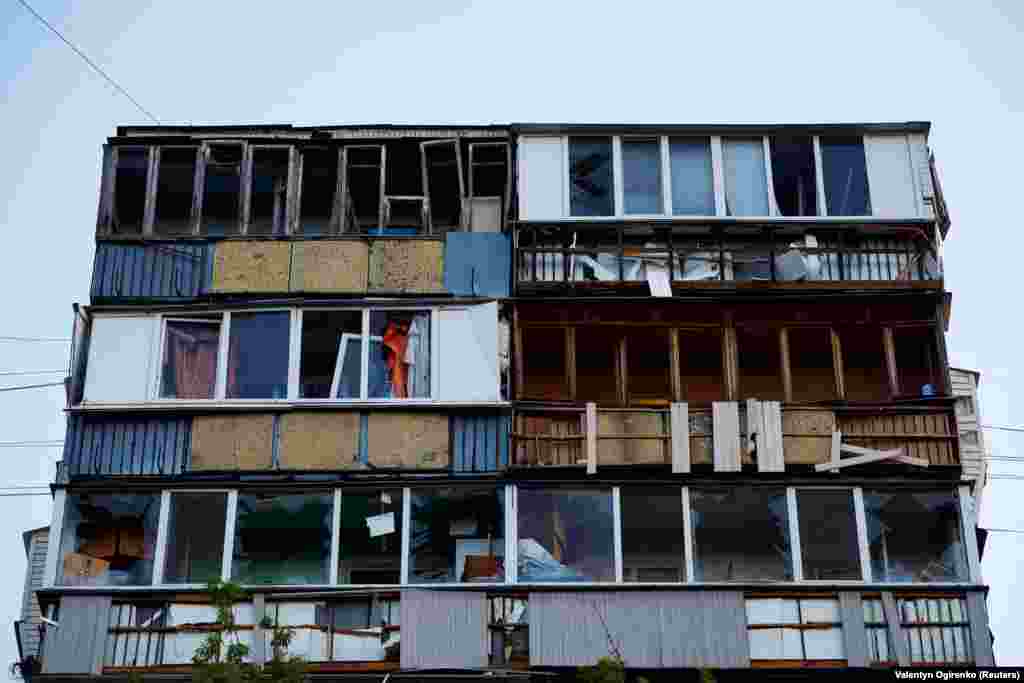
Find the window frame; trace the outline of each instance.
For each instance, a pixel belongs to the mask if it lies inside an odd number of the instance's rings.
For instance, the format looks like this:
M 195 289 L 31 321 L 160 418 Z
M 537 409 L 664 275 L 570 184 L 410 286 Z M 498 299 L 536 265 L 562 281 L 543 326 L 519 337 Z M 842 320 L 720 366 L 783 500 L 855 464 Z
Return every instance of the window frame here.
M 283 224 L 283 231 L 279 234 L 272 231 L 268 234 L 258 237 L 281 237 L 295 234 L 299 210 L 300 193 L 298 188 L 301 183 L 301 166 L 297 161 L 298 153 L 294 145 L 285 144 L 247 143 L 244 150 L 241 181 L 241 198 L 240 235 L 247 236 L 252 223 L 252 185 L 255 179 L 254 164 L 255 152 L 287 150 L 288 168 L 286 175 L 285 202 Z

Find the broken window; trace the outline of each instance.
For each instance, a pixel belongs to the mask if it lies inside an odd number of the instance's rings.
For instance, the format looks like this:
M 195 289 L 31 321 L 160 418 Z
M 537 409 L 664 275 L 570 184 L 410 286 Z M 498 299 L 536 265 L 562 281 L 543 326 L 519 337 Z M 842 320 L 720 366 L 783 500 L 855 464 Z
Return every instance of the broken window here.
M 395 236 L 410 236 L 428 232 L 430 224 L 430 204 L 423 185 L 423 151 L 419 144 L 411 139 L 388 143 L 387 150 L 388 163 L 384 170 L 386 178 L 383 206 L 383 224 L 374 233 Z
M 797 496 L 800 542 L 802 556 L 803 578 L 809 580 L 860 580 L 862 576 L 859 553 L 859 544 L 855 519 L 853 495 L 850 490 L 797 490 Z
M 95 494 L 68 494 L 61 537 L 61 565 L 57 583 L 61 585 L 96 586 L 115 586 L 146 585 L 151 584 L 159 518 L 160 494 L 110 493 Z
M 678 330 L 679 339 L 681 384 L 683 400 L 692 405 L 706 405 L 725 398 L 725 393 L 721 330 L 717 328 L 683 329 Z
M 227 503 L 227 493 L 183 493 L 173 492 L 170 501 L 165 562 L 163 583 L 205 584 L 221 578 L 224 546 Z
M 862 136 L 853 137 L 821 137 L 820 144 L 827 210 L 829 216 L 869 216 L 872 212 L 869 196 L 865 152 Z
M 288 187 L 289 182 L 290 148 L 257 148 L 252 151 L 252 171 L 249 224 L 246 234 L 255 235 L 283 235 L 286 231 Z
M 410 562 L 410 583 L 500 583 L 504 581 L 504 490 L 492 488 L 445 488 L 413 491 L 411 499 Z
M 725 182 L 726 214 L 732 216 L 769 216 L 768 192 L 763 140 L 759 138 L 745 139 L 726 138 L 722 140 Z
M 504 216 L 508 200 L 509 178 L 509 152 L 508 143 L 469 143 L 469 181 L 468 190 L 470 206 L 470 229 L 475 232 L 497 232 L 502 229 Z
M 839 601 L 833 598 L 787 598 L 755 598 L 746 600 L 746 609 L 750 655 L 753 666 L 759 661 L 797 660 L 817 662 L 830 661 L 845 662 L 846 658 Z
M 341 662 L 374 662 L 393 661 L 397 664 L 399 657 L 400 603 L 397 598 L 377 594 L 332 600 L 320 603 L 278 603 L 267 607 L 276 623 L 290 627 L 294 637 L 288 649 L 290 655 L 298 654 L 308 661 Z
M 771 136 L 770 147 L 774 194 L 779 213 L 783 216 L 817 216 L 817 185 L 813 139 L 809 136 Z
M 632 405 L 657 405 L 666 404 L 672 400 L 671 365 L 671 347 L 669 337 L 669 330 L 654 328 L 632 328 L 626 333 L 627 379 L 628 403 Z
M 360 398 L 360 391 L 362 357 L 361 353 L 363 312 L 358 310 L 338 311 L 303 310 L 300 370 L 300 398 Z M 380 341 L 370 347 L 379 349 Z
M 934 396 L 940 394 L 942 388 L 937 368 L 936 336 L 932 327 L 902 327 L 892 329 L 895 357 L 900 393 L 907 396 Z
M 865 490 L 863 495 L 873 579 L 877 581 L 922 583 L 968 581 L 968 574 L 964 545 L 961 540 L 959 506 L 958 498 L 950 492 L 893 492 Z
M 911 664 L 916 665 L 970 664 L 974 662 L 973 646 L 966 602 L 962 597 L 942 597 L 926 598 L 900 598 L 897 605 L 900 618 L 900 630 L 903 635 Z
M 290 314 L 287 310 L 261 313 L 236 313 L 231 315 L 226 398 L 269 398 L 282 399 L 287 397 L 290 327 Z
M 622 140 L 623 193 L 624 214 L 663 214 L 660 143 L 658 139 L 627 139 Z
M 622 487 L 620 495 L 621 507 L 623 570 L 623 580 L 627 582 L 682 582 L 686 580 L 684 560 L 685 556 L 683 518 L 681 491 L 679 487 Z
M 403 311 L 380 310 L 370 312 L 369 382 L 369 398 L 405 399 L 410 398 L 429 398 L 431 394 L 430 381 L 430 311 Z
M 346 204 L 345 222 L 356 232 L 366 232 L 378 228 L 381 220 L 380 214 L 383 197 L 385 177 L 385 150 L 382 145 L 371 146 L 349 146 L 344 149 Z
M 373 490 L 367 491 L 345 489 L 342 494 L 339 551 L 338 581 L 342 584 L 400 584 L 402 523 L 402 489 Z
M 708 138 L 670 138 L 669 142 L 671 174 L 672 202 L 672 211 L 674 215 L 688 215 L 711 216 L 715 215 L 715 198 L 710 141 Z
M 526 596 L 506 595 L 493 595 L 488 597 L 489 616 L 488 625 L 490 643 L 489 666 L 529 666 L 529 626 L 528 603 Z
M 550 582 L 583 581 L 608 582 L 615 580 L 613 502 L 611 489 L 602 488 L 577 489 L 565 488 L 551 489 L 519 488 L 517 501 L 518 517 L 518 551 L 517 574 L 519 582 Z
M 838 398 L 836 387 L 833 360 L 831 332 L 829 328 L 787 328 L 789 361 L 792 386 L 792 401 L 824 401 Z
M 170 147 L 160 149 L 155 206 L 154 230 L 156 234 L 169 236 L 191 234 L 193 230 L 193 202 L 197 160 L 197 147 Z
M 148 188 L 148 175 L 149 149 L 144 147 L 121 147 L 116 149 L 117 162 L 114 181 L 113 210 L 111 233 L 119 235 L 138 234 L 142 232 L 145 216 L 145 207 Z
M 193 399 L 210 399 L 215 397 L 219 343 L 221 331 L 221 319 L 219 315 L 211 318 L 179 319 L 166 319 L 163 355 L 161 373 L 160 398 Z
M 786 397 L 781 372 L 781 360 L 778 331 L 776 329 L 740 327 L 736 329 L 739 378 L 739 395 L 740 399 L 755 398 L 762 400 L 771 400 L 784 401 Z
M 243 146 L 235 144 L 213 144 L 205 150 L 206 159 L 202 211 L 203 235 L 220 236 L 238 234 L 240 224 L 241 188 L 241 169 L 243 158 Z
M 880 598 L 863 598 L 862 603 L 865 627 L 868 643 L 868 660 L 870 664 L 896 665 L 895 655 L 890 643 L 888 628 L 883 602 Z
M 519 397 L 543 400 L 565 400 L 569 398 L 566 383 L 566 328 L 531 328 L 521 328 L 522 349 L 521 350 L 523 386 L 518 388 Z
M 876 328 L 860 327 L 853 327 L 840 330 L 840 337 L 843 359 L 844 387 L 847 401 L 887 401 L 890 397 L 890 392 L 882 331 Z
M 429 199 L 430 217 L 433 225 L 444 230 L 458 228 L 461 223 L 463 188 L 461 154 L 457 140 L 439 140 L 421 143 L 423 171 L 424 195 Z
M 740 487 L 732 489 L 690 489 L 691 521 L 693 533 L 695 581 L 788 581 L 793 579 L 786 490 L 781 488 Z
M 329 493 L 315 494 L 280 494 L 239 492 L 237 502 L 232 581 L 243 584 L 327 584 L 330 577 L 333 495 Z
M 299 231 L 305 236 L 316 236 L 328 234 L 334 210 L 335 196 L 337 190 L 338 154 L 336 150 L 328 148 L 306 148 L 302 152 L 301 204 L 300 208 Z
M 611 216 L 615 214 L 612 154 L 612 146 L 611 137 L 569 137 L 569 148 L 570 216 Z
M 576 398 L 580 401 L 591 401 L 608 405 L 619 405 L 618 380 L 620 366 L 618 350 L 622 331 L 616 326 L 576 327 L 575 336 Z

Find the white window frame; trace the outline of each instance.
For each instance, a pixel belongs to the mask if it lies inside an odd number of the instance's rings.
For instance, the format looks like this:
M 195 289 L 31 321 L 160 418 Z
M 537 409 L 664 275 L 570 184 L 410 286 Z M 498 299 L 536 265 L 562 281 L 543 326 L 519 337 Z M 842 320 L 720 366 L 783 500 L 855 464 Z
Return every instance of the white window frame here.
M 168 537 L 172 496 L 176 494 L 226 494 L 225 525 L 225 538 L 222 546 L 221 581 L 228 581 L 230 577 L 230 557 L 228 553 L 233 550 L 235 504 L 237 500 L 237 490 L 224 488 L 210 489 L 183 488 L 161 490 L 161 505 L 156 548 L 154 552 L 154 562 L 152 582 L 153 586 L 189 589 L 203 588 L 206 584 L 196 583 L 168 583 L 164 581 L 165 564 L 169 541 Z
M 870 557 L 867 553 L 867 537 L 866 528 L 863 523 L 865 519 L 862 495 L 858 495 L 859 487 L 847 486 L 812 486 L 788 487 L 790 522 L 791 536 L 795 533 L 796 542 L 791 538 L 791 545 L 800 547 L 800 552 L 793 551 L 795 580 L 809 584 L 850 585 L 864 584 L 870 582 Z M 861 575 L 860 579 L 809 579 L 803 576 L 802 555 L 802 542 L 799 538 L 799 519 L 798 494 L 803 491 L 823 491 L 833 492 L 842 491 L 849 494 L 854 508 L 854 526 L 858 547 L 858 559 Z M 795 563 L 799 559 L 799 564 Z
M 814 135 L 813 139 L 818 190 L 818 217 L 829 217 L 824 179 L 823 158 L 821 147 L 821 135 Z M 872 219 L 872 214 L 835 217 L 850 221 L 856 221 L 860 219 Z M 865 156 L 865 169 L 867 174 L 867 143 L 864 134 L 862 133 L 855 136 L 860 137 Z M 867 191 L 869 206 L 871 197 L 870 177 L 867 181 Z M 840 135 L 836 137 L 855 137 Z M 825 138 L 831 137 L 826 134 Z
M 288 169 L 286 177 L 284 216 L 284 230 L 279 234 L 271 232 L 269 236 L 281 237 L 292 234 L 292 226 L 297 217 L 299 194 L 298 187 L 301 181 L 301 166 L 296 161 L 295 146 L 286 144 L 249 143 L 244 150 L 241 183 L 241 235 L 248 235 L 251 224 L 252 198 L 252 187 L 254 180 L 254 157 L 256 152 L 278 150 L 287 152 L 288 160 Z
M 208 236 L 204 231 L 205 182 L 211 147 L 218 146 L 233 146 L 240 147 L 242 151 L 242 157 L 239 166 L 238 220 L 235 234 L 228 233 L 228 236 L 245 235 L 247 224 L 246 218 L 248 202 L 246 172 L 248 166 L 247 161 L 249 155 L 247 142 L 234 139 L 212 139 L 203 141 L 200 145 L 196 179 L 194 187 L 196 194 L 193 231 L 196 236 Z

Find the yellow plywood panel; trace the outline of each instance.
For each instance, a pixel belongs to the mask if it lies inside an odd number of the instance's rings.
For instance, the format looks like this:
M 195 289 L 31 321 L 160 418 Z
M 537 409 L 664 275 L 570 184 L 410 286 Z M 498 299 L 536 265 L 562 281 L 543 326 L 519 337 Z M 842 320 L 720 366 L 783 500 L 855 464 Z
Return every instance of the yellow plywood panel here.
M 367 242 L 359 240 L 318 240 L 293 243 L 290 284 L 291 291 L 306 292 L 365 292 L 367 287 L 369 260 L 369 246 Z
M 829 409 L 788 409 L 783 410 L 782 421 L 784 462 L 788 464 L 815 464 L 829 462 L 831 455 L 831 436 L 836 428 L 835 414 Z
M 638 464 L 668 464 L 670 460 L 668 454 L 669 443 L 667 439 L 628 438 L 620 439 L 598 438 L 598 466 Z M 669 435 L 668 416 L 659 412 L 598 412 L 598 437 L 606 437 L 619 435 L 634 437 L 642 435 Z
M 194 419 L 192 429 L 192 470 L 264 470 L 272 468 L 273 415 L 251 415 L 198 416 Z
M 431 293 L 444 291 L 443 278 L 444 244 L 438 240 L 376 240 L 370 245 L 369 270 L 369 292 Z
M 368 416 L 368 439 L 369 461 L 371 465 L 380 468 L 431 469 L 445 468 L 449 466 L 449 420 L 445 414 L 375 412 Z
M 331 470 L 360 468 L 358 461 L 359 428 L 360 418 L 357 412 L 297 412 L 284 414 L 281 419 L 280 430 L 279 460 L 281 469 Z
M 226 292 L 288 292 L 291 254 L 291 245 L 285 242 L 229 240 L 217 243 L 215 249 L 213 287 L 215 291 Z

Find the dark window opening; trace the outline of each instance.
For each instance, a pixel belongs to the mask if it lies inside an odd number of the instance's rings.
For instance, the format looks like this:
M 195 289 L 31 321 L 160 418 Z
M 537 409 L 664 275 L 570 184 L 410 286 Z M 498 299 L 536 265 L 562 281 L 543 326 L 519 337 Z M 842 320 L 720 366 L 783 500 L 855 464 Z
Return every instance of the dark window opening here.
M 382 181 L 384 169 L 384 157 L 383 147 L 350 147 L 345 149 L 346 167 L 345 172 L 347 213 L 346 220 L 357 232 L 363 232 L 379 226 L 382 195 Z
M 197 148 L 169 148 L 159 150 L 159 167 L 157 177 L 157 189 L 154 231 L 158 234 L 172 236 L 192 233 L 192 212 L 197 156 Z
M 820 143 L 825 191 L 828 212 L 829 216 L 871 216 L 871 205 L 869 195 L 865 153 L 863 138 L 859 137 L 833 137 L 821 138 Z
M 793 401 L 816 401 L 835 400 L 837 396 L 830 329 L 821 328 L 789 328 L 787 332 Z
M 273 494 L 239 493 L 237 497 L 237 510 L 232 577 L 234 581 L 243 584 L 325 584 L 329 582 L 332 526 L 333 495 L 329 493 L 283 495 Z
M 302 151 L 302 169 L 301 202 L 299 229 L 302 234 L 309 236 L 324 235 L 328 233 L 334 209 L 334 201 L 337 188 L 338 154 L 336 150 L 324 148 L 311 148 Z
M 543 400 L 565 400 L 569 398 L 566 383 L 566 330 L 562 328 L 522 328 L 521 333 L 522 347 L 521 352 L 523 386 L 519 387 L 519 397 Z
M 302 316 L 302 329 L 300 371 L 300 398 L 356 398 L 360 397 L 362 328 L 362 311 L 325 311 L 305 310 Z
M 690 489 L 691 521 L 693 528 L 695 581 L 792 581 L 791 549 L 786 490 L 779 488 L 737 488 L 729 490 L 708 490 Z
M 555 582 L 578 581 L 610 582 L 615 579 L 614 556 L 614 528 L 612 494 L 611 489 L 537 489 L 523 488 L 518 491 L 518 549 L 517 572 L 519 580 L 525 582 Z
M 862 576 L 852 491 L 843 490 L 799 490 L 797 494 L 800 543 L 802 556 L 803 578 L 807 580 L 860 580 Z
M 890 393 L 883 335 L 881 329 L 861 328 L 847 328 L 840 332 L 843 359 L 844 385 L 847 401 L 889 401 Z
M 738 353 L 739 399 L 755 398 L 762 400 L 785 401 L 785 394 L 781 371 L 781 358 L 778 331 L 774 329 L 741 327 L 736 330 Z
M 283 311 L 262 313 L 236 313 L 231 316 L 227 377 L 227 398 L 259 398 L 282 399 L 287 397 L 289 343 L 290 333 L 290 313 Z
M 507 158 L 507 147 L 506 143 L 494 144 L 481 143 L 470 145 L 471 177 L 471 197 L 503 197 L 506 191 L 508 179 Z
M 622 160 L 624 203 L 624 214 L 663 214 L 660 143 L 657 139 L 649 140 L 627 140 L 622 141 Z
M 430 208 L 431 221 L 434 226 L 441 229 L 457 228 L 461 221 L 463 192 L 462 188 L 461 165 L 457 143 L 454 141 L 423 144 L 422 150 Z
M 721 329 L 706 329 L 704 330 L 679 330 L 680 369 L 683 400 L 692 405 L 708 405 L 714 401 L 719 401 L 725 399 L 724 373 Z
M 163 579 L 165 583 L 193 583 L 204 584 L 221 578 L 227 505 L 227 493 L 172 493 L 168 522 L 166 557 Z
M 340 584 L 400 584 L 402 521 L 402 489 L 397 489 L 344 492 L 342 497 L 338 576 Z
M 628 395 L 630 405 L 668 404 L 672 399 L 671 368 L 671 349 L 668 329 L 644 329 L 640 331 L 630 331 L 626 337 Z
M 211 145 L 207 151 L 202 210 L 203 222 L 203 233 L 212 236 L 221 236 L 237 234 L 239 230 L 240 211 L 241 171 L 243 155 L 242 145 Z
M 621 507 L 623 570 L 623 580 L 627 582 L 685 582 L 683 514 L 681 492 L 678 487 L 624 487 L 621 491 Z
M 388 162 L 386 172 L 387 177 L 386 194 L 390 196 L 413 196 L 420 197 L 424 196 L 424 190 L 422 182 L 422 151 L 419 143 L 412 140 L 403 140 L 387 144 L 387 154 Z
M 113 212 L 111 230 L 115 234 L 140 234 L 143 228 L 148 180 L 148 170 L 149 150 L 145 148 L 117 148 L 117 165 L 115 175 Z
M 608 326 L 596 326 L 594 327 L 578 327 L 575 332 L 576 350 L 576 399 L 580 401 L 591 401 L 606 405 L 616 405 L 620 403 L 617 389 L 619 372 L 619 356 L 618 351 L 621 334 L 619 328 Z
M 151 585 L 159 519 L 160 494 L 76 494 L 68 495 L 61 541 L 61 567 L 58 583 L 62 585 L 108 586 L 117 585 Z
M 935 333 L 931 327 L 893 328 L 893 338 L 900 393 L 907 396 L 932 396 L 937 395 L 942 391 L 937 370 L 937 357 Z
M 494 666 L 509 666 L 525 668 L 529 666 L 529 626 L 528 603 L 526 596 L 499 595 L 488 596 L 489 610 L 488 628 L 490 637 L 489 665 Z
M 409 543 L 411 554 L 409 579 L 411 583 L 499 583 L 504 581 L 504 490 L 489 488 L 466 489 L 448 488 L 412 492 L 411 505 L 411 526 Z
M 570 137 L 569 145 L 570 216 L 610 216 L 615 214 L 614 200 L 611 139 L 603 137 Z
M 288 149 L 254 149 L 253 154 L 249 225 L 247 234 L 258 235 L 283 235 L 286 231 L 286 212 L 288 188 L 290 153 Z
M 791 137 L 775 136 L 770 139 L 770 145 L 773 185 L 776 203 L 781 216 L 817 216 L 817 188 L 813 138 L 805 136 L 795 136 Z

